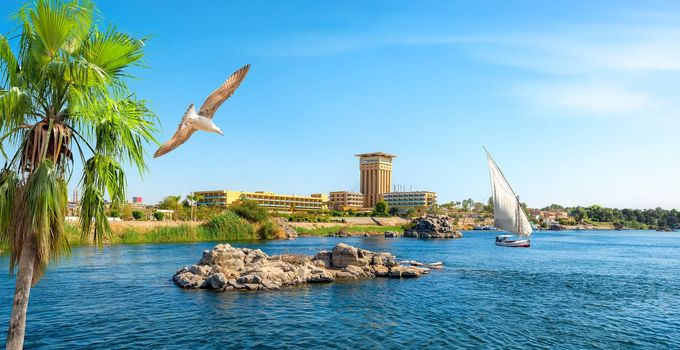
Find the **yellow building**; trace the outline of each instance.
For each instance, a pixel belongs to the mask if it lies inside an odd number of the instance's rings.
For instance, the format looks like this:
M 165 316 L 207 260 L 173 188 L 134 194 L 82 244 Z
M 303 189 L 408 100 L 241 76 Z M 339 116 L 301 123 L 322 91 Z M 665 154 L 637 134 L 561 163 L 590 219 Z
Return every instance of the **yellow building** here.
M 373 153 L 359 154 L 355 155 L 360 158 L 360 186 L 361 192 L 364 196 L 364 207 L 374 207 L 376 203 L 380 198 L 381 194 L 389 192 L 391 187 L 392 159 L 397 156 L 379 152 Z
M 329 202 L 332 209 L 339 210 L 354 210 L 361 209 L 364 204 L 364 195 L 360 193 L 347 191 L 335 191 L 330 193 L 329 198 Z
M 428 208 L 436 204 L 437 196 L 435 192 L 423 191 L 409 191 L 407 192 L 390 192 L 382 194 L 381 197 L 388 205 L 388 207 L 395 207 L 400 209 L 411 208 L 419 209 Z
M 251 192 L 224 190 L 216 190 L 212 191 L 198 191 L 194 193 L 203 197 L 196 203 L 199 205 L 216 205 L 227 206 L 243 198 L 254 201 L 259 205 L 270 210 L 285 211 L 312 210 L 323 210 L 327 209 L 328 196 L 325 194 L 313 194 L 309 196 L 288 195 L 262 191 Z

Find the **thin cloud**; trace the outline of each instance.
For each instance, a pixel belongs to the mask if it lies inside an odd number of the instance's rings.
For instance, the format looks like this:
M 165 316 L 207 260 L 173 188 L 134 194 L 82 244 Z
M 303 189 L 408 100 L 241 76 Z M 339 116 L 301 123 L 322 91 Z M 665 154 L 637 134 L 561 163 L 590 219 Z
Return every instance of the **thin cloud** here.
M 526 103 L 532 107 L 536 113 L 572 117 L 587 117 L 596 116 L 605 117 L 642 114 L 657 109 L 658 103 L 651 97 L 643 92 L 628 90 L 619 86 L 596 83 L 592 84 L 572 83 L 543 83 L 519 87 L 516 91 L 516 95 L 524 99 Z

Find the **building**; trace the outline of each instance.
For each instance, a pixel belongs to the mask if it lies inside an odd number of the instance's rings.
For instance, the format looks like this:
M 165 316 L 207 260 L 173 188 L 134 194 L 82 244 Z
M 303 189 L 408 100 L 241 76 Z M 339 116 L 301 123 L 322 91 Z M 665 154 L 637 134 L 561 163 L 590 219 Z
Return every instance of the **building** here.
M 364 207 L 374 207 L 379 199 L 381 194 L 389 192 L 391 187 L 392 159 L 397 156 L 379 152 L 374 153 L 358 154 L 356 156 L 360 158 L 360 191 L 364 196 Z
M 214 205 L 227 206 L 243 198 L 249 200 L 255 201 L 257 204 L 270 210 L 283 211 L 290 211 L 323 210 L 327 209 L 328 196 L 325 194 L 313 194 L 309 196 L 288 195 L 262 191 L 251 192 L 224 190 L 215 190 L 213 191 L 198 191 L 193 193 L 202 197 L 197 203 L 197 205 Z
M 329 203 L 332 209 L 337 210 L 357 210 L 361 209 L 364 205 L 364 195 L 360 193 L 347 191 L 336 191 L 330 192 L 329 199 Z
M 407 192 L 391 192 L 383 193 L 381 197 L 388 205 L 388 207 L 395 207 L 404 210 L 409 208 L 420 209 L 428 208 L 436 204 L 437 196 L 435 192 L 425 191 L 409 191 Z

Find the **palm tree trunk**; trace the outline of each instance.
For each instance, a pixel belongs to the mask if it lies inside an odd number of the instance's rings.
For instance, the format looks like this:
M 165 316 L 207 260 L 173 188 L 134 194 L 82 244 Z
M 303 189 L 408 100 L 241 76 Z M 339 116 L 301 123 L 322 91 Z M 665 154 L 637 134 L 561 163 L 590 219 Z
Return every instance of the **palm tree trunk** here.
M 23 245 L 19 263 L 19 267 L 16 280 L 16 287 L 14 296 L 13 307 L 7 337 L 6 349 L 10 350 L 18 350 L 23 348 L 25 332 L 27 308 L 28 304 L 36 257 L 36 250 L 35 243 L 31 238 Z

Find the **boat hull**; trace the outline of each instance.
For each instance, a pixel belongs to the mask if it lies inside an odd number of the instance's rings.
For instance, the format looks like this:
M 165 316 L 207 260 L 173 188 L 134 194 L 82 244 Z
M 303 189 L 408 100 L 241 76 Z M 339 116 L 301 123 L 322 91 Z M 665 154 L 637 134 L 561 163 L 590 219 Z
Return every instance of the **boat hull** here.
M 530 247 L 530 240 L 526 239 L 518 239 L 516 240 L 505 239 L 501 240 L 498 240 L 494 243 L 498 246 L 509 247 L 517 247 L 526 248 Z

